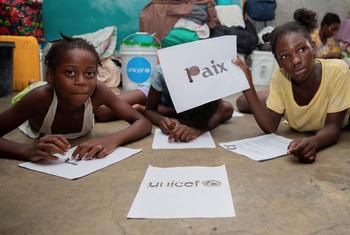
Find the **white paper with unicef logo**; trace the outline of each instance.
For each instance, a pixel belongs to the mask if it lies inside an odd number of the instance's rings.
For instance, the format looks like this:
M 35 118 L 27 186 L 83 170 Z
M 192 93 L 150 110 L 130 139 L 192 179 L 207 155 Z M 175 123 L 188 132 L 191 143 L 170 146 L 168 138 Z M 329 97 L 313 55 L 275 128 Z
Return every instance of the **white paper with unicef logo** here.
M 245 76 L 242 70 L 231 62 L 232 59 L 237 57 L 236 36 L 224 36 L 215 38 L 196 41 L 158 50 L 158 54 L 163 74 L 172 100 L 175 108 L 178 113 L 198 106 L 230 95 L 248 89 L 249 85 Z
M 148 218 L 155 219 L 184 218 L 204 218 L 231 217 L 235 217 L 235 212 L 225 165 L 216 167 L 199 167 L 201 166 L 187 167 L 161 168 L 149 166 L 132 205 L 127 216 L 129 218 Z
M 92 173 L 122 160 L 136 154 L 142 150 L 140 149 L 132 149 L 123 147 L 119 147 L 111 153 L 105 157 L 101 159 L 88 160 L 82 160 L 78 161 L 71 159 L 72 154 L 76 147 L 72 147 L 65 155 L 55 154 L 60 159 L 56 160 L 46 160 L 35 163 L 29 162 L 19 164 L 19 166 L 25 168 L 36 171 L 61 177 L 69 179 L 76 179 Z

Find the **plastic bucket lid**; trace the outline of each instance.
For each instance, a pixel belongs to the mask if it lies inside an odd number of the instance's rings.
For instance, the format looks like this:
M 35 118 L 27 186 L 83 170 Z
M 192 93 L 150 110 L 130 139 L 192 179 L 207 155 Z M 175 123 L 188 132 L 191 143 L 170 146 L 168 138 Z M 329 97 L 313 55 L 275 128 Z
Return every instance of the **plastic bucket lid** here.
M 123 44 L 120 47 L 120 51 L 118 52 L 122 55 L 141 55 L 139 54 L 146 55 L 157 55 L 157 48 L 155 47 L 145 47 L 137 45 L 131 46 Z
M 150 47 L 154 47 L 159 48 L 160 46 L 160 42 L 152 33 L 152 35 L 146 32 L 137 32 L 135 33 L 130 35 L 126 37 L 121 41 L 121 45 L 132 46 Z M 156 43 L 155 41 L 154 39 L 156 39 Z
M 135 42 L 144 43 L 153 43 L 154 39 L 153 36 L 145 33 L 146 34 L 142 33 L 143 34 L 139 33 L 134 36 L 134 40 Z

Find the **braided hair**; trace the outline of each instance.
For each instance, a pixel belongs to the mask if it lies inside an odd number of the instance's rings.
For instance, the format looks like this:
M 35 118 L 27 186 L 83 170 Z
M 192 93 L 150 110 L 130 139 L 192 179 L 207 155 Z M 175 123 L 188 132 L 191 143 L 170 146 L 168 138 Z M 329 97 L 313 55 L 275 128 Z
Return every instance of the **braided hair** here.
M 289 22 L 277 27 L 272 31 L 270 41 L 271 46 L 272 50 L 272 52 L 276 57 L 276 48 L 278 40 L 280 37 L 287 33 L 294 32 L 302 32 L 307 40 L 310 42 L 312 41 L 310 34 L 313 31 L 317 28 L 317 14 L 314 12 L 310 10 L 304 9 L 306 8 L 302 8 L 295 11 L 293 16 L 294 20 L 294 21 Z
M 45 57 L 45 65 L 54 72 L 61 57 L 66 51 L 77 48 L 82 49 L 88 51 L 92 53 L 96 59 L 97 65 L 97 66 L 102 64 L 101 63 L 99 56 L 94 47 L 94 46 L 89 43 L 84 39 L 80 38 L 75 38 L 68 36 L 65 35 L 61 33 L 61 35 L 62 39 L 54 42 L 52 46 Z

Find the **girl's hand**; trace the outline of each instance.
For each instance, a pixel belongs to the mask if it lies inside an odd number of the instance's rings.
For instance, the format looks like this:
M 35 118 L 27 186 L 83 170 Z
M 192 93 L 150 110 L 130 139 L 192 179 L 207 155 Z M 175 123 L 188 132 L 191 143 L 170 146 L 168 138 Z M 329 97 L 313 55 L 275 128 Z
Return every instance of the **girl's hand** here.
M 178 123 L 172 130 L 168 138 L 168 141 L 171 142 L 175 141 L 178 142 L 188 142 L 198 137 L 201 133 L 202 132 L 198 129 L 191 127 L 186 126 L 186 125 Z
M 232 63 L 240 67 L 243 72 L 244 72 L 249 83 L 250 84 L 252 84 L 252 79 L 251 72 L 249 68 L 245 63 L 246 62 L 242 61 L 238 56 L 236 60 L 235 59 L 231 60 Z
M 117 147 L 115 144 L 109 141 L 105 138 L 100 138 L 102 139 L 97 139 L 89 140 L 83 143 L 79 144 L 73 153 L 72 156 L 73 159 L 77 159 L 90 160 L 94 158 L 98 158 L 96 159 L 102 158 L 114 151 Z
M 179 124 L 179 121 L 177 119 L 165 117 L 166 118 L 164 118 L 159 122 L 159 126 L 163 134 L 168 135 L 170 135 L 171 131 L 175 128 L 175 126 Z
M 52 154 L 58 153 L 61 154 L 65 154 L 70 147 L 70 145 L 67 139 L 61 135 L 46 135 L 38 140 L 38 142 L 34 145 L 30 146 L 26 152 L 25 159 L 33 162 L 42 160 L 47 159 L 52 160 L 56 160 L 59 159 Z
M 301 139 L 295 140 L 290 143 L 288 147 L 288 154 L 292 154 L 299 159 L 299 161 L 307 163 L 312 163 L 314 162 L 316 158 L 317 146 L 317 142 L 314 140 L 310 138 L 304 138 L 306 139 Z

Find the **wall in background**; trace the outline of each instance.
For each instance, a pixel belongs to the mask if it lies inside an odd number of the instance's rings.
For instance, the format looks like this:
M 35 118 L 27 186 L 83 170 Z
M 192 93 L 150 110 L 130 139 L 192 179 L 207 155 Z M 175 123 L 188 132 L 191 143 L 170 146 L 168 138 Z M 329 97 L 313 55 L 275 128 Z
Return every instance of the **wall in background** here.
M 43 6 L 43 13 L 45 34 L 47 41 L 60 38 L 60 32 L 70 35 L 82 34 L 96 31 L 107 26 L 117 26 L 117 31 L 118 49 L 121 40 L 126 36 L 139 30 L 139 15 L 143 8 L 150 0 L 45 0 Z
M 60 31 L 70 35 L 81 34 L 96 31 L 104 27 L 113 25 L 117 26 L 118 49 L 121 39 L 134 32 L 137 32 L 139 28 L 139 17 L 140 13 L 149 0 L 45 0 L 43 7 L 45 34 L 47 40 L 58 39 Z M 301 7 L 312 9 L 318 13 L 320 21 L 324 14 L 329 11 L 336 13 L 344 20 L 350 10 L 350 0 L 277 0 L 276 19 L 271 22 L 267 22 L 271 25 L 274 25 L 291 21 L 293 12 L 297 9 Z M 256 26 L 258 31 L 265 25 L 258 22 Z
M 318 13 L 319 23 L 320 23 L 325 13 L 330 12 L 338 14 L 341 19 L 345 19 L 350 11 L 350 0 L 276 0 L 277 2 L 276 17 L 274 21 L 268 22 L 268 24 L 274 26 L 285 23 L 293 19 L 293 14 L 295 10 L 303 7 L 314 11 Z M 258 32 L 265 26 L 264 23 L 258 22 L 257 21 L 256 25 Z
M 317 12 L 319 17 L 320 22 L 326 12 L 330 12 L 338 14 L 342 20 L 346 17 L 350 10 L 350 0 L 277 0 L 276 21 L 279 22 L 284 23 L 292 20 L 292 16 L 294 11 L 299 8 L 303 7 Z

